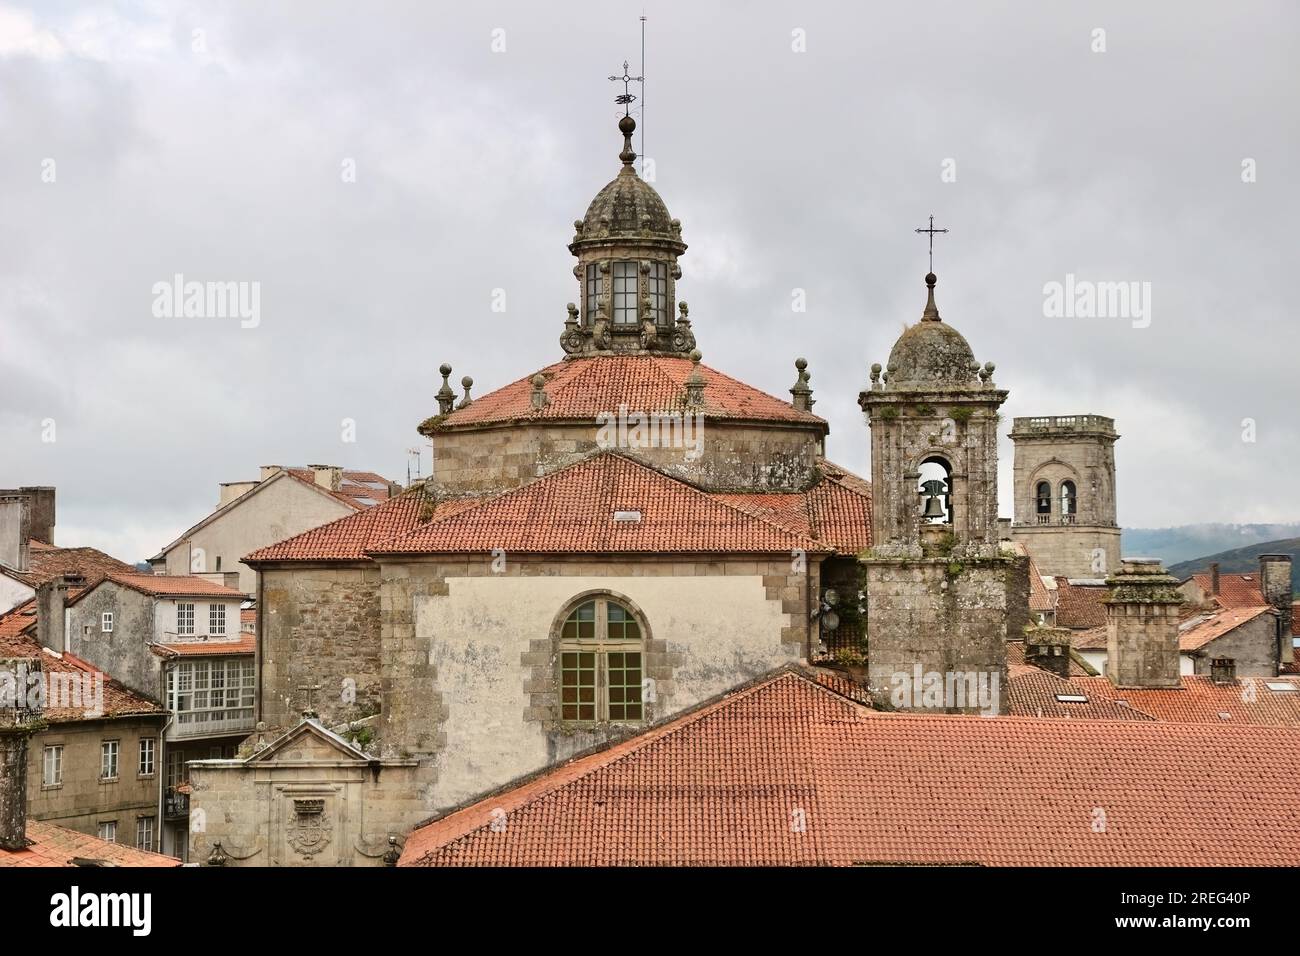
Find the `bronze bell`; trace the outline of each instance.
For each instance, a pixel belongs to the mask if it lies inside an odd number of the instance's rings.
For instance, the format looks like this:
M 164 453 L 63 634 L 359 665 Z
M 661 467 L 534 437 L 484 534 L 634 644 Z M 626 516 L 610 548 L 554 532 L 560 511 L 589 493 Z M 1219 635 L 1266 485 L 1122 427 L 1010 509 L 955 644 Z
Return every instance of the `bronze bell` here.
M 946 486 L 944 482 L 937 480 L 930 480 L 923 483 L 920 492 L 928 496 L 923 514 L 923 519 L 947 519 L 946 511 L 940 498 L 946 490 Z

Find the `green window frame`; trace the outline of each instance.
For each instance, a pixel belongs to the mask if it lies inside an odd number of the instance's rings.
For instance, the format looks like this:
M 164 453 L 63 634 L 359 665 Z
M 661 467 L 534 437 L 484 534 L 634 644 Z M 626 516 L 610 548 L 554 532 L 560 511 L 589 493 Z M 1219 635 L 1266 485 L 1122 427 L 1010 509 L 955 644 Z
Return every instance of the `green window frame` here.
M 643 684 L 645 665 L 644 628 L 634 612 L 613 598 L 596 596 L 575 606 L 562 624 L 558 653 L 561 720 L 572 723 L 639 722 L 645 719 Z

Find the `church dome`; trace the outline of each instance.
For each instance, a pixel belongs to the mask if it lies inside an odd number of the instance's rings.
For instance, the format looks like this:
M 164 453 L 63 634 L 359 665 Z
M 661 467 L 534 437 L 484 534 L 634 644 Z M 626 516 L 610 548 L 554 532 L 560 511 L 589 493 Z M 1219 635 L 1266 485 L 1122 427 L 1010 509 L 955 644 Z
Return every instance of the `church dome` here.
M 909 386 L 929 387 L 949 385 L 967 386 L 975 378 L 980 368 L 967 341 L 957 330 L 940 319 L 934 299 L 935 274 L 925 276 L 929 294 L 927 305 L 920 322 L 907 328 L 893 346 L 886 368 L 888 387 Z
M 687 248 L 681 240 L 681 224 L 672 218 L 664 202 L 655 189 L 641 178 L 633 165 L 637 154 L 631 149 L 631 136 L 637 125 L 631 116 L 624 116 L 618 124 L 624 136 L 624 148 L 620 156 L 623 166 L 617 176 L 600 190 L 590 204 L 583 219 L 575 222 L 576 235 L 570 249 L 576 254 L 583 246 L 598 242 L 629 240 L 638 243 L 659 240 L 676 247 L 679 254 Z

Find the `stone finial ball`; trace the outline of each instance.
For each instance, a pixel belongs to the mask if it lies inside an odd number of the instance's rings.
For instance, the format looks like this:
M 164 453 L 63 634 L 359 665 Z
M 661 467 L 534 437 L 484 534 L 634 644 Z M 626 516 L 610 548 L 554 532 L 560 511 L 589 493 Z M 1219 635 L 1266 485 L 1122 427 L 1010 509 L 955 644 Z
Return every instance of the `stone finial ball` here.
M 985 363 L 984 368 L 990 374 L 994 372 L 996 367 L 994 363 L 990 361 Z
M 873 363 L 871 367 L 871 372 L 878 373 L 882 371 L 882 365 L 879 363 Z
M 444 363 L 439 366 L 439 371 L 442 376 L 446 377 L 450 375 L 452 371 L 452 367 L 449 363 Z
M 540 373 L 536 373 L 531 380 L 533 387 L 538 390 L 542 389 L 545 384 L 545 376 Z
M 462 386 L 466 389 L 472 387 L 474 380 L 469 376 L 464 376 L 461 381 Z
M 795 359 L 795 366 L 798 370 L 802 371 L 806 369 L 808 364 L 807 359 L 800 357 Z
M 925 281 L 928 287 L 933 287 L 937 284 L 937 277 L 932 271 L 925 276 Z
M 695 349 L 691 351 L 690 356 L 689 356 L 692 362 L 697 364 L 701 361 L 702 357 L 702 353 L 699 349 Z
M 636 130 L 636 122 L 630 115 L 626 115 L 619 120 L 619 130 L 626 135 L 629 135 Z
M 583 220 L 579 219 L 574 219 L 573 224 L 575 231 L 582 232 L 584 224 Z

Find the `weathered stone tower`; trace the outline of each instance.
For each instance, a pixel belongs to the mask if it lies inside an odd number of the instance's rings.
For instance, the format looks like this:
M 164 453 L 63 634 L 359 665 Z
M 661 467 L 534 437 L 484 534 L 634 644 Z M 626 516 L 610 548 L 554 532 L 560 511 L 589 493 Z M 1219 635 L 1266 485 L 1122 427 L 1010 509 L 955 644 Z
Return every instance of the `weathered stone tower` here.
M 1027 575 L 1027 560 L 1001 551 L 997 523 L 997 411 L 1008 395 L 993 384 L 993 363 L 980 366 L 963 336 L 941 320 L 934 298 L 936 276 L 927 274 L 928 299 L 920 322 L 907 329 L 894 345 L 885 369 L 872 365 L 871 386 L 858 397 L 871 429 L 873 498 L 871 552 L 862 559 L 867 583 L 868 676 L 872 691 L 903 709 L 939 709 L 956 712 L 1005 710 L 999 691 L 1005 681 L 1010 595 L 1016 591 L 1016 577 Z M 915 685 L 922 679 L 933 689 L 936 678 L 945 685 L 942 701 Z M 971 701 L 970 689 L 978 685 L 992 694 L 992 701 Z
M 1179 610 L 1183 602 L 1178 580 L 1165 572 L 1159 560 L 1147 558 L 1123 559 L 1121 567 L 1106 580 L 1111 592 L 1107 600 L 1107 652 L 1106 675 L 1115 686 L 1123 688 L 1164 688 L 1180 686 L 1179 640 L 1178 636 Z
M 1121 533 L 1116 521 L 1116 494 L 1114 444 L 1117 439 L 1113 419 L 1095 415 L 1015 418 L 1010 436 L 1015 444 L 1013 540 L 1024 543 L 1042 573 L 1077 578 L 1101 579 L 1119 569 Z

